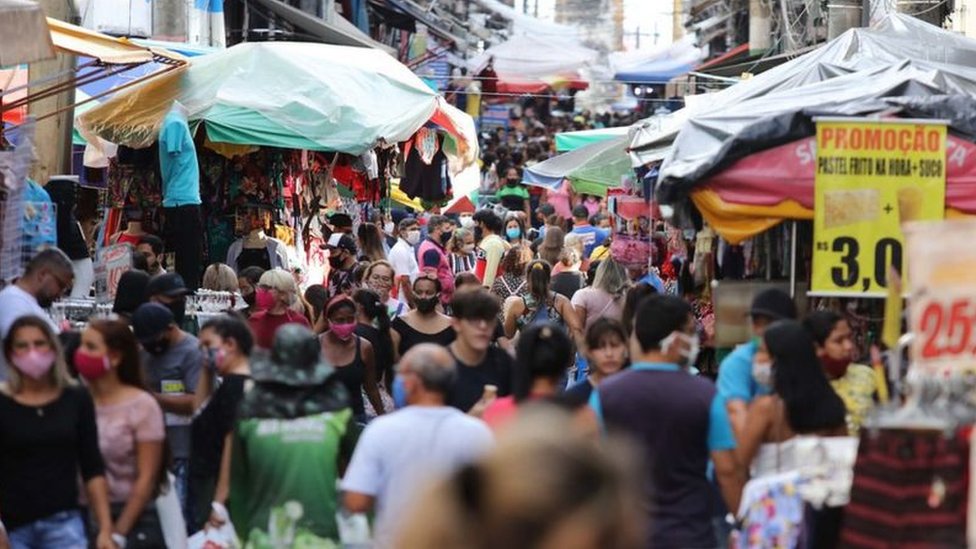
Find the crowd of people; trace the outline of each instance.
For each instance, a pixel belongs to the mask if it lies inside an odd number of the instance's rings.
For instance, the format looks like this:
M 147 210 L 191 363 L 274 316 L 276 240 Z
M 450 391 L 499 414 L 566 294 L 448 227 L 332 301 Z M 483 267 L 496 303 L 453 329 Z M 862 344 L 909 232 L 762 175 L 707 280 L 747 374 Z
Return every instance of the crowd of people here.
M 687 300 L 663 293 L 647 269 L 628 267 L 613 258 L 606 200 L 573 193 L 568 185 L 540 192 L 522 185 L 522 170 L 547 155 L 547 135 L 528 126 L 524 139 L 487 141 L 481 208 L 454 216 L 380 212 L 355 225 L 344 213 L 331 217 L 328 275 L 321 281 L 305 281 L 301 270 L 210 264 L 201 276 L 203 289 L 237 294 L 240 306 L 199 323 L 186 311 L 189 291 L 181 275 L 165 270 L 163 241 L 139 230 L 117 236 L 134 247 L 134 268 L 120 278 L 111 318 L 90 319 L 79 332 L 53 321 L 46 308 L 74 289 L 73 262 L 56 247 L 38 253 L 18 280 L 0 291 L 0 547 L 156 548 L 231 525 L 245 547 L 323 547 L 363 541 L 355 517 L 370 514 L 373 546 L 413 548 L 724 548 L 747 480 L 778 472 L 795 460 L 791 443 L 797 435 L 840 436 L 857 433 L 868 411 L 887 389 L 870 367 L 852 364 L 852 332 L 843 317 L 821 310 L 800 321 L 791 297 L 775 289 L 757 294 L 748 315 L 753 337 L 722 361 L 716 381 L 698 374 L 701 326 Z M 833 531 L 828 523 L 811 531 L 821 544 Z

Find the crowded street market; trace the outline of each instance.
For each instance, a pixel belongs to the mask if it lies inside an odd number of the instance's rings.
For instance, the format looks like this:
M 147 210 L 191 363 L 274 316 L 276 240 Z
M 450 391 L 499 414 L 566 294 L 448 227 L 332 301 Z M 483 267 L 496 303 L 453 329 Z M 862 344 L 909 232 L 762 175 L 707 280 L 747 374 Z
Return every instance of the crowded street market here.
M 51 1 L 0 1 L 0 549 L 459 549 L 976 548 L 976 453 L 969 450 L 976 417 L 976 254 L 976 34 L 952 21 L 952 6 L 898 9 L 870 1 L 845 20 L 818 2 L 784 2 L 781 10 L 719 0 L 667 2 L 669 35 L 640 47 L 651 14 L 622 0 L 474 0 L 451 6 L 428 0 L 338 0 L 321 3 L 196 1 L 178 8 L 184 30 L 173 30 L 166 2 L 109 16 L 108 0 L 96 0 L 68 18 Z

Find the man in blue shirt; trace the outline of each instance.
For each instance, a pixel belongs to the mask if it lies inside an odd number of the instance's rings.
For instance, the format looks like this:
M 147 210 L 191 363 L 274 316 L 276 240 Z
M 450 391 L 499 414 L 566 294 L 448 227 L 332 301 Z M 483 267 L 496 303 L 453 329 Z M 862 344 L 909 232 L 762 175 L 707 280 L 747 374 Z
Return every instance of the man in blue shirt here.
M 594 248 L 603 244 L 609 235 L 609 231 L 592 226 L 589 222 L 589 213 L 585 206 L 579 205 L 573 209 L 574 226 L 570 234 L 575 234 L 580 236 L 584 247 L 584 258 L 589 258 L 592 253 Z
M 640 444 L 645 460 L 644 503 L 650 528 L 645 546 L 657 549 L 716 548 L 716 540 L 711 519 L 714 488 L 706 476 L 710 457 L 723 496 L 729 508 L 737 508 L 744 482 L 744 474 L 734 458 L 735 440 L 722 401 L 711 381 L 689 374 L 687 369 L 695 360 L 699 348 L 691 306 L 681 298 L 653 294 L 643 302 L 636 314 L 630 348 L 633 365 L 627 370 L 601 383 L 591 395 L 590 405 L 605 430 L 627 433 Z
M 726 402 L 728 414 L 734 430 L 738 435 L 744 427 L 747 408 L 754 397 L 770 393 L 770 387 L 760 384 L 755 378 L 753 370 L 753 359 L 758 347 L 757 340 L 762 336 L 769 325 L 778 320 L 795 319 L 797 315 L 795 304 L 790 296 L 782 290 L 772 288 L 763 291 L 756 295 L 751 305 L 749 315 L 754 339 L 748 343 L 739 346 L 721 362 L 717 380 L 718 392 Z M 756 372 L 761 378 L 766 377 L 763 372 Z

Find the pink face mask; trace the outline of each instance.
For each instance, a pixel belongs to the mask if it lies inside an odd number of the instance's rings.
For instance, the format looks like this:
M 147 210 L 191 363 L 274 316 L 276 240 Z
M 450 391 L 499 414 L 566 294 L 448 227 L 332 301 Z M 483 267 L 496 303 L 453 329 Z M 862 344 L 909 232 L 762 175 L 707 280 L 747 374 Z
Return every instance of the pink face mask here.
M 349 323 L 345 324 L 330 324 L 330 331 L 341 340 L 348 341 L 353 336 L 356 327 L 356 323 Z
M 264 288 L 258 288 L 255 292 L 255 307 L 259 310 L 268 310 L 275 306 L 275 297 L 271 290 Z
M 40 351 L 35 349 L 27 352 L 14 355 L 11 359 L 12 364 L 23 374 L 35 380 L 39 380 L 45 377 L 51 369 L 55 360 L 55 353 L 52 351 Z
M 88 354 L 81 349 L 77 349 L 74 355 L 74 364 L 76 369 L 80 375 L 89 381 L 101 378 L 109 372 L 111 368 L 110 362 L 107 355 L 96 356 Z

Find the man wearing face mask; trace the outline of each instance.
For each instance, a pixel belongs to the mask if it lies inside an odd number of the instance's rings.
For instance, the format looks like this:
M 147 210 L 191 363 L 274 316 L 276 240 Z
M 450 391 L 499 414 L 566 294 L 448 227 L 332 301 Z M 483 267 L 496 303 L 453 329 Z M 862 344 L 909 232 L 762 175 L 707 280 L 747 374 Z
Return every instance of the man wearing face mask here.
M 397 276 L 394 287 L 398 294 L 398 299 L 403 303 L 409 303 L 410 287 L 420 272 L 414 247 L 420 243 L 420 225 L 414 217 L 408 217 L 401 220 L 398 227 L 398 240 L 391 249 L 389 255 L 389 260 Z
M 747 407 L 755 397 L 770 393 L 770 382 L 769 361 L 759 361 L 754 369 L 754 360 L 758 347 L 758 342 L 769 325 L 778 320 L 795 319 L 797 315 L 794 302 L 786 292 L 775 288 L 760 291 L 755 297 L 751 305 L 749 314 L 753 339 L 748 343 L 739 346 L 721 362 L 716 383 L 719 392 L 725 401 L 733 428 L 738 435 L 744 427 Z
M 334 296 L 351 288 L 353 284 L 352 279 L 352 271 L 356 265 L 357 247 L 354 238 L 347 234 L 333 233 L 324 247 L 329 251 L 329 262 L 331 269 L 329 276 L 328 285 L 329 295 Z
M 645 467 L 643 510 L 647 508 L 649 529 L 645 546 L 659 548 L 716 547 L 716 540 L 711 520 L 714 488 L 707 478 L 708 463 L 711 458 L 723 497 L 730 509 L 737 509 L 745 478 L 734 457 L 735 441 L 722 400 L 710 380 L 689 374 L 688 369 L 696 360 L 699 348 L 692 308 L 683 300 L 674 296 L 653 295 L 643 301 L 635 316 L 630 348 L 634 361 L 630 369 L 602 382 L 591 394 L 590 406 L 604 428 L 626 431 L 643 445 L 643 455 L 652 466 Z
M 204 358 L 197 338 L 179 328 L 170 309 L 159 303 L 146 303 L 137 308 L 133 316 L 133 330 L 143 349 L 142 362 L 149 388 L 165 413 L 167 437 L 172 455 L 172 471 L 177 480 L 176 487 L 184 512 L 186 508 L 188 466 L 190 454 L 191 422 L 194 409 L 194 397 Z
M 394 389 L 400 410 L 371 422 L 360 437 L 348 469 L 342 481 L 345 509 L 351 512 L 364 513 L 376 508 L 377 512 L 374 546 L 378 548 L 393 547 L 395 535 L 413 497 L 434 477 L 445 475 L 485 454 L 493 446 L 492 434 L 485 424 L 446 404 L 447 396 L 457 376 L 457 369 L 451 356 L 444 348 L 433 344 L 419 344 L 406 353 L 399 363 Z
M 158 303 L 168 308 L 172 313 L 177 326 L 182 327 L 185 318 L 186 296 L 189 292 L 182 277 L 177 273 L 164 273 L 150 279 L 146 292 L 150 302 Z
M 503 184 L 496 193 L 496 196 L 499 200 L 502 206 L 512 212 L 524 212 L 527 219 L 531 219 L 530 208 L 530 195 L 527 189 L 521 183 L 521 170 L 516 167 L 509 167 L 506 172 L 506 177 Z
M 423 272 L 435 275 L 441 283 L 442 291 L 440 295 L 441 304 L 446 307 L 449 303 L 454 293 L 454 275 L 451 269 L 451 265 L 448 259 L 446 247 L 452 236 L 454 225 L 447 217 L 439 215 L 433 215 L 428 222 L 428 238 L 418 247 L 418 262 Z
M 52 248 L 39 252 L 29 263 L 23 276 L 14 283 L 0 291 L 0 341 L 7 337 L 10 326 L 18 319 L 25 316 L 35 316 L 49 321 L 53 330 L 58 333 L 58 328 L 45 311 L 52 303 L 70 291 L 74 280 L 72 261 L 60 249 Z M 6 363 L 0 352 L 0 380 L 6 379 Z

